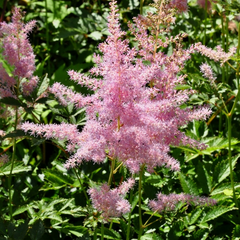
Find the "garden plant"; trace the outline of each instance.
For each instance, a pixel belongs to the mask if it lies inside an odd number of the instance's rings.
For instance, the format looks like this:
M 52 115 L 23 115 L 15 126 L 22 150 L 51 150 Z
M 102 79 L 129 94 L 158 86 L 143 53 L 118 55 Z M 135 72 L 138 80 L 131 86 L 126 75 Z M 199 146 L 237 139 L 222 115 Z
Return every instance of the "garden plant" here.
M 239 114 L 240 74 L 240 1 L 201 1 L 171 0 L 139 1 L 135 0 L 115 1 L 57 1 L 53 0 L 12 2 L 0 1 L 2 11 L 0 26 L 0 136 L 1 143 L 0 164 L 0 239 L 140 239 L 216 239 L 240 239 L 239 191 L 240 187 L 240 169 L 238 161 L 240 154 Z

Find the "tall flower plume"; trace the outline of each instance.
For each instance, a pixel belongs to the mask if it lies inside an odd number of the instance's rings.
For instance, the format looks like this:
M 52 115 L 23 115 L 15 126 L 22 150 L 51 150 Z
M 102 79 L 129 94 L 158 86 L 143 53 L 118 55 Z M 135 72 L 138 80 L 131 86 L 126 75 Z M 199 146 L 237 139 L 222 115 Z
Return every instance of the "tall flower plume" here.
M 71 79 L 96 91 L 93 95 L 84 97 L 58 84 L 52 86 L 51 90 L 65 105 L 69 100 L 79 107 L 86 106 L 87 122 L 82 132 L 77 136 L 78 142 L 78 149 L 66 163 L 66 167 L 73 167 L 84 161 L 93 161 L 100 164 L 108 156 L 119 160 L 133 173 L 138 173 L 141 165 L 145 164 L 151 173 L 156 166 L 165 166 L 175 171 L 181 169 L 178 161 L 169 155 L 170 145 L 186 145 L 204 147 L 194 140 L 188 138 L 179 128 L 193 120 L 205 119 L 211 112 L 208 107 L 202 107 L 198 109 L 188 108 L 181 108 L 182 104 L 188 101 L 191 90 L 176 90 L 176 86 L 183 83 L 185 76 L 179 74 L 185 62 L 195 50 L 191 48 L 187 50 L 182 50 L 181 41 L 184 35 L 179 35 L 174 38 L 169 38 L 164 42 L 156 37 L 147 35 L 148 27 L 152 27 L 153 34 L 159 33 L 154 27 L 154 22 L 150 22 L 151 13 L 148 18 L 139 17 L 135 19 L 135 25 L 130 26 L 138 44 L 138 48 L 129 48 L 129 42 L 126 38 L 126 33 L 121 30 L 116 2 L 111 1 L 111 13 L 108 19 L 108 28 L 111 35 L 99 46 L 102 56 L 95 55 L 96 66 L 90 72 L 92 76 L 87 77 L 83 74 L 72 71 L 68 72 Z M 178 45 L 178 49 L 170 56 L 153 49 L 166 46 L 171 43 Z M 30 130 L 35 134 L 43 135 L 50 126 L 41 126 L 43 133 L 36 132 L 33 124 L 26 123 L 21 126 L 25 131 Z M 174 19 L 162 11 L 157 16 L 167 15 L 164 18 L 168 26 Z M 150 60 L 150 65 L 144 62 Z M 64 100 L 60 96 L 65 96 Z
M 9 75 L 0 61 L 0 94 L 1 98 L 8 97 L 15 97 L 16 93 L 14 87 L 14 86 L 21 87 L 23 95 L 29 95 L 33 91 L 37 84 L 38 78 L 33 76 L 33 72 L 35 71 L 35 56 L 31 45 L 28 39 L 28 35 L 35 25 L 35 21 L 31 21 L 26 24 L 22 23 L 22 14 L 19 8 L 14 8 L 12 18 L 12 22 L 8 23 L 4 22 L 0 23 L 0 48 L 2 49 L 1 54 L 4 59 L 8 64 L 14 68 L 11 77 Z

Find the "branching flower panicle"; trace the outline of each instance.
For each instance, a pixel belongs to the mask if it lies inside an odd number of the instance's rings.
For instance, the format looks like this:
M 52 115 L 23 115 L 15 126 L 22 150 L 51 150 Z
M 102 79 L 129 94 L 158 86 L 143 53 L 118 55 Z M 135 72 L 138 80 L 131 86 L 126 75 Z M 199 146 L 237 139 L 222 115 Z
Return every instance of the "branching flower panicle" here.
M 0 92 L 1 98 L 6 97 L 16 97 L 16 92 L 15 85 L 20 91 L 19 87 L 22 87 L 22 93 L 25 95 L 29 95 L 34 89 L 37 85 L 38 81 L 37 77 L 33 76 L 33 72 L 35 71 L 35 56 L 31 44 L 29 43 L 28 36 L 29 32 L 34 28 L 36 21 L 31 21 L 25 25 L 22 21 L 22 14 L 19 8 L 14 8 L 12 18 L 12 22 L 8 24 L 4 22 L 0 23 L 0 46 L 2 49 L 1 56 L 6 60 L 8 64 L 14 68 L 11 77 L 4 67 L 2 63 L 0 63 Z

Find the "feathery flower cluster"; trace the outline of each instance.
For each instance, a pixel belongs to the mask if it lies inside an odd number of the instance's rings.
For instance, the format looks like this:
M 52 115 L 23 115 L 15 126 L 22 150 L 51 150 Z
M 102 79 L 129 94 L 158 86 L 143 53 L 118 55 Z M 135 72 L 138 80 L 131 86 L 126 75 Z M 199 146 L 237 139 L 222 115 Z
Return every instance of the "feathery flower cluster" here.
M 232 47 L 230 48 L 228 53 L 224 52 L 224 50 L 220 47 L 222 46 L 218 46 L 217 45 L 216 50 L 214 50 L 205 46 L 200 43 L 196 43 L 194 48 L 196 51 L 201 53 L 201 54 L 206 56 L 215 61 L 220 62 L 221 62 L 221 66 L 233 56 L 236 52 L 236 47 Z
M 207 206 L 214 205 L 217 203 L 216 200 L 210 198 L 194 196 L 192 195 L 186 194 L 180 193 L 182 194 L 171 194 L 167 195 L 160 193 L 158 194 L 157 195 L 157 200 L 150 200 L 149 202 L 149 206 L 154 212 L 156 211 L 160 213 L 164 211 L 173 211 L 175 208 L 177 203 L 182 202 L 187 204 L 188 205 L 194 205 Z
M 35 25 L 35 21 L 31 21 L 25 25 L 22 21 L 22 14 L 19 8 L 14 8 L 12 18 L 12 22 L 8 24 L 4 22 L 0 24 L 0 47 L 2 50 L 2 55 L 4 59 L 8 62 L 8 64 L 14 67 L 12 75 L 14 76 L 9 76 L 4 67 L 2 63 L 0 63 L 0 94 L 1 98 L 8 97 L 15 97 L 16 93 L 15 92 L 14 86 L 18 85 L 18 80 L 22 87 L 22 91 L 24 95 L 29 95 L 33 91 L 37 84 L 38 78 L 33 76 L 33 72 L 35 71 L 35 56 L 32 48 L 28 40 L 28 33 L 32 30 Z M 28 83 L 23 83 L 23 79 Z
M 203 63 L 200 67 L 200 71 L 202 72 L 204 77 L 210 80 L 211 85 L 213 85 L 216 79 L 216 78 L 213 73 L 211 66 L 210 67 L 207 63 Z
M 96 163 L 103 163 L 107 157 L 116 159 L 129 169 L 130 173 L 139 173 L 141 166 L 146 166 L 148 171 L 153 172 L 155 166 L 164 166 L 178 172 L 180 168 L 178 161 L 169 155 L 170 146 L 187 145 L 201 148 L 205 147 L 198 142 L 189 138 L 179 128 L 191 121 L 205 119 L 212 113 L 208 106 L 202 106 L 197 108 L 187 107 L 182 107 L 188 100 L 193 91 L 186 89 L 177 91 L 176 86 L 183 84 L 186 76 L 179 74 L 186 62 L 196 50 L 209 55 L 209 49 L 199 44 L 184 50 L 181 43 L 186 34 L 180 34 L 174 37 L 167 37 L 171 25 L 175 20 L 169 4 L 164 5 L 153 4 L 157 10 L 156 14 L 149 13 L 147 17 L 140 16 L 134 19 L 134 24 L 129 26 L 132 33 L 137 43 L 137 48 L 130 48 L 126 35 L 120 28 L 118 12 L 115 1 L 110 2 L 111 10 L 108 20 L 108 27 L 110 34 L 105 42 L 98 46 L 103 55 L 94 55 L 96 66 L 90 70 L 90 77 L 73 71 L 68 72 L 70 78 L 80 84 L 85 85 L 95 92 L 91 96 L 86 96 L 76 93 L 58 83 L 54 84 L 51 90 L 64 106 L 69 102 L 74 103 L 76 107 L 86 107 L 86 115 L 87 121 L 82 132 L 78 132 L 76 127 L 62 123 L 61 125 L 36 125 L 28 123 L 23 124 L 22 128 L 25 132 L 29 131 L 33 134 L 48 138 L 52 137 L 68 141 L 67 149 L 73 153 L 65 165 L 68 168 L 76 167 L 83 161 L 92 161 Z M 103 184 L 99 189 L 91 188 L 88 192 L 96 209 L 101 212 L 104 219 L 119 216 L 130 211 L 130 205 L 123 197 L 131 186 L 130 180 L 115 189 L 110 189 L 109 185 Z M 172 198 L 190 203 L 191 201 L 200 202 L 210 202 L 210 200 L 184 195 L 172 195 L 167 196 L 168 202 Z M 215 51 L 211 50 L 213 54 L 210 58 L 225 62 L 233 52 L 233 49 L 228 54 L 221 52 L 221 56 Z M 167 55 L 157 49 L 166 48 L 170 43 L 175 46 L 172 55 Z M 151 201 L 151 208 L 158 205 L 158 202 Z M 172 200 L 174 205 L 177 200 Z M 167 206 L 165 202 L 163 209 Z
M 178 12 L 186 12 L 188 9 L 187 0 L 172 0 L 171 2 L 171 6 L 177 9 Z
M 124 197 L 130 189 L 134 186 L 135 182 L 135 180 L 130 178 L 128 181 L 123 182 L 118 188 L 110 189 L 109 185 L 107 184 L 106 183 L 99 187 L 99 189 L 95 188 L 91 188 L 87 191 L 90 195 L 94 208 L 103 214 L 101 214 L 104 220 L 108 220 L 111 217 L 119 217 L 124 214 L 128 213 L 130 211 L 131 207 L 128 201 L 124 199 Z
M 191 108 L 181 108 L 182 104 L 188 101 L 191 90 L 175 90 L 176 86 L 184 83 L 185 76 L 179 74 L 186 60 L 190 59 L 190 54 L 194 52 L 194 48 L 184 50 L 180 44 L 185 35 L 181 34 L 173 38 L 167 38 L 166 43 L 155 35 L 160 33 L 157 25 L 161 24 L 168 27 L 173 19 L 169 7 L 163 7 L 164 11 L 155 3 L 156 9 L 158 6 L 157 18 L 151 13 L 147 18 L 141 17 L 135 19 L 135 24 L 130 27 L 139 45 L 138 49 L 129 47 L 128 41 L 125 37 L 126 33 L 121 30 L 115 1 L 111 1 L 111 13 L 108 19 L 108 29 L 111 34 L 104 43 L 99 45 L 102 56 L 95 55 L 96 66 L 90 72 L 92 76 L 87 77 L 82 74 L 72 71 L 68 71 L 71 79 L 90 88 L 96 92 L 90 96 L 79 95 L 59 84 L 55 84 L 51 90 L 64 105 L 69 100 L 79 107 L 86 105 L 86 113 L 87 121 L 83 130 L 74 142 L 78 144 L 78 149 L 66 163 L 66 167 L 73 167 L 79 164 L 84 160 L 99 163 L 104 162 L 107 155 L 120 161 L 133 173 L 139 173 L 141 165 L 146 164 L 148 172 L 152 172 L 155 166 L 165 166 L 175 171 L 181 170 L 178 161 L 169 155 L 170 145 L 186 145 L 204 147 L 198 142 L 187 137 L 179 128 L 190 121 L 204 119 L 211 113 L 210 109 L 204 106 L 197 109 Z M 163 46 L 167 47 L 171 42 L 177 46 L 171 57 L 155 49 Z M 58 136 L 49 129 L 47 136 Z M 151 27 L 153 35 L 146 34 Z M 34 125 L 28 125 L 30 131 Z M 41 132 L 32 131 L 41 136 Z M 150 61 L 150 64 L 145 64 L 145 60 Z M 158 19 L 163 22 L 155 24 Z M 23 124 L 25 132 L 28 128 Z
M 36 136 L 40 136 L 46 138 L 46 139 L 53 138 L 60 140 L 68 140 L 67 151 L 72 152 L 75 150 L 75 147 L 81 139 L 80 139 L 78 130 L 76 125 L 69 124 L 63 123 L 59 125 L 55 124 L 46 124 L 48 125 L 41 124 L 37 124 L 26 122 L 21 125 L 21 129 L 26 132 L 27 132 L 31 135 Z

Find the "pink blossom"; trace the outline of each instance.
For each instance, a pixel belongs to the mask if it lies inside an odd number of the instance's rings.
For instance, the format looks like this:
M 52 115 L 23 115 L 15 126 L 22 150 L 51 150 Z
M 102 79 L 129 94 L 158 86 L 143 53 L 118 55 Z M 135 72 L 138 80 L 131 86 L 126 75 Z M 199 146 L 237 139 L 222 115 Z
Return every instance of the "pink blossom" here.
M 184 193 L 178 194 L 171 194 L 167 195 L 160 193 L 158 194 L 157 195 L 157 200 L 150 200 L 149 202 L 149 206 L 154 212 L 156 211 L 160 213 L 163 211 L 173 211 L 175 208 L 177 203 L 182 202 L 188 204 L 186 205 L 191 205 L 189 204 L 204 206 L 204 205 L 208 206 L 210 205 L 214 205 L 217 203 L 216 200 L 210 198 L 204 197 L 200 197 L 187 194 L 182 194 Z
M 224 52 L 220 45 L 216 47 L 216 50 L 214 50 L 205 46 L 200 43 L 196 43 L 194 47 L 195 50 L 203 55 L 204 55 L 215 61 L 221 62 L 221 66 L 233 56 L 236 52 L 236 47 L 232 47 L 230 48 L 228 53 Z
M 186 12 L 188 10 L 187 1 L 188 0 L 172 0 L 171 3 L 172 6 L 176 8 L 179 12 Z
M 203 76 L 210 80 L 211 84 L 212 85 L 213 85 L 215 80 L 216 80 L 216 77 L 214 77 L 213 72 L 211 66 L 209 66 L 209 65 L 205 63 L 201 65 L 200 68 L 200 69 L 203 74 Z
M 116 5 L 116 1 L 111 1 L 111 10 L 108 26 L 110 34 L 105 42 L 98 45 L 102 55 L 95 55 L 96 66 L 90 72 L 88 76 L 72 71 L 67 72 L 71 79 L 94 90 L 94 94 L 87 96 L 81 95 L 58 83 L 54 84 L 50 90 L 60 101 L 64 105 L 71 101 L 77 107 L 86 107 L 86 124 L 81 132 L 77 134 L 74 129 L 74 135 L 64 134 L 65 138 L 69 140 L 68 149 L 75 153 L 66 162 L 66 167 L 75 167 L 83 161 L 92 161 L 96 163 L 103 163 L 107 155 L 120 161 L 128 168 L 131 173 L 138 173 L 142 165 L 146 165 L 148 172 L 153 172 L 154 167 L 164 166 L 174 171 L 180 171 L 180 165 L 178 161 L 169 155 L 170 146 L 186 145 L 203 149 L 204 145 L 187 137 L 184 132 L 180 131 L 180 127 L 186 125 L 189 121 L 205 119 L 210 115 L 211 111 L 207 105 L 196 108 L 182 107 L 188 100 L 193 90 L 176 90 L 176 86 L 184 83 L 185 76 L 179 73 L 198 46 L 193 46 L 188 49 L 184 50 L 180 43 L 186 34 L 180 34 L 174 37 L 166 38 L 166 43 L 161 40 L 157 40 L 147 33 L 150 22 L 145 18 L 140 16 L 136 18 L 130 28 L 138 43 L 138 48 L 130 48 L 129 43 L 120 27 L 118 11 Z M 46 137 L 59 137 L 58 133 L 53 135 L 50 124 L 46 128 L 42 126 L 37 132 L 32 125 L 23 125 L 25 131 L 30 130 L 34 134 Z M 169 56 L 160 51 L 154 52 L 155 44 L 159 48 L 166 47 L 173 42 L 178 48 Z M 161 14 L 166 17 L 171 16 L 171 11 Z M 144 64 L 146 59 L 151 64 Z
M 118 188 L 110 189 L 109 185 L 105 183 L 98 188 L 91 188 L 87 191 L 90 195 L 94 208 L 101 212 L 102 216 L 104 220 L 107 220 L 112 217 L 119 217 L 124 214 L 128 213 L 130 211 L 131 207 L 128 201 L 124 199 L 124 197 L 130 188 L 132 188 L 135 182 L 133 179 L 129 179 L 127 182 L 123 182 Z
M 30 44 L 28 39 L 28 35 L 35 25 L 35 21 L 31 21 L 25 25 L 22 21 L 22 14 L 19 8 L 14 8 L 12 18 L 12 22 L 8 24 L 4 22 L 0 23 L 0 36 L 1 38 L 0 43 L 3 50 L 2 54 L 4 58 L 8 63 L 10 65 L 14 67 L 13 76 L 9 76 L 1 62 L 0 65 L 1 93 L 1 97 L 14 97 L 15 93 L 14 90 L 14 86 L 24 78 L 28 79 L 29 83 L 27 86 L 24 82 L 22 87 L 24 95 L 29 95 L 37 85 L 37 78 L 32 76 L 35 69 L 35 56 L 32 48 Z

